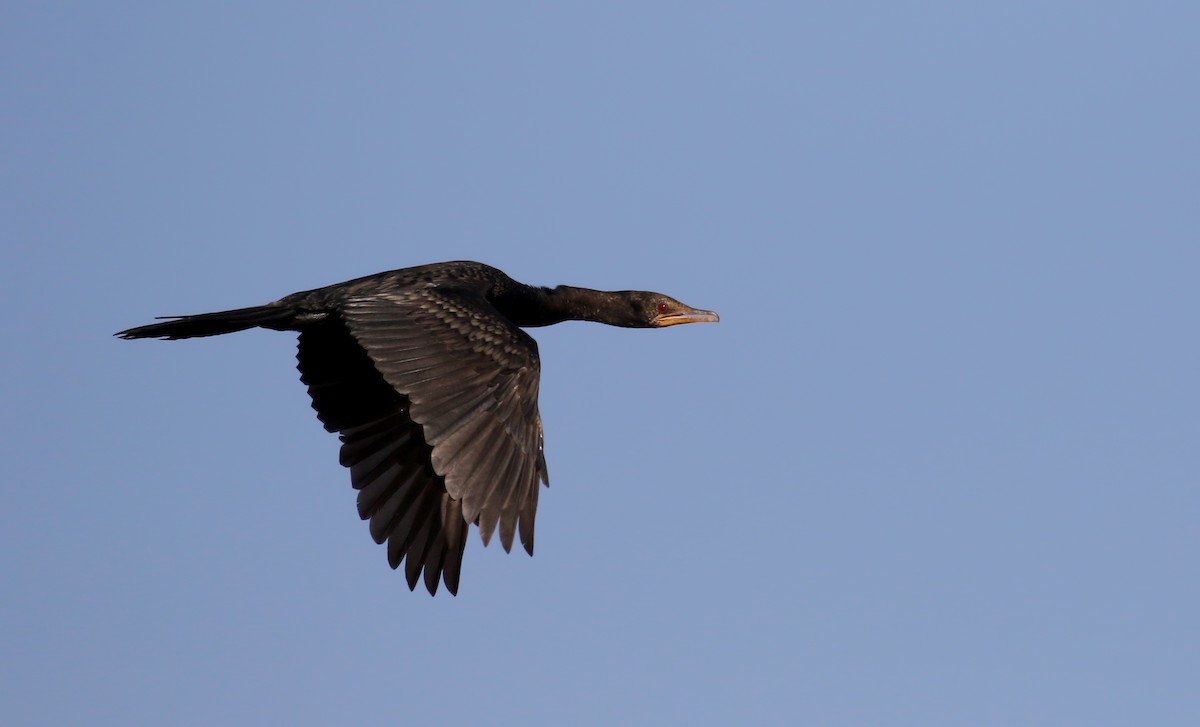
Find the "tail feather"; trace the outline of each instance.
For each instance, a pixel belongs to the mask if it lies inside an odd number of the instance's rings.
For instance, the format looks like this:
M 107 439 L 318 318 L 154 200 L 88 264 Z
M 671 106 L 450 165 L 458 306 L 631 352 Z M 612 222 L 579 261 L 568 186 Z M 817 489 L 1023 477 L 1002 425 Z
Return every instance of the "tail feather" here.
M 164 317 L 163 322 L 132 328 L 114 334 L 123 339 L 158 338 L 170 340 L 218 335 L 257 327 L 282 328 L 294 319 L 295 312 L 288 308 L 272 305 L 268 305 L 197 315 Z

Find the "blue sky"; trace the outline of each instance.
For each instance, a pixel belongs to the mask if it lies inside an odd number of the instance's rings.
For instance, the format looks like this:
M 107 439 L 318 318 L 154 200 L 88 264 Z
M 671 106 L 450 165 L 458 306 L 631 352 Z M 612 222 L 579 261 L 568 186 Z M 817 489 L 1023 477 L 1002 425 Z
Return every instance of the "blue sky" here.
M 262 3 L 7 4 L 0 12 L 0 214 L 4 396 L 0 714 L 7 725 L 457 724 L 1192 725 L 1200 718 L 1198 276 L 1200 268 L 1200 107 L 1194 3 L 367 3 Z M 527 283 L 656 290 L 721 313 L 721 324 L 639 332 L 576 322 L 537 331 L 544 367 L 541 400 L 553 486 L 541 496 L 535 558 L 469 543 L 459 598 L 410 593 L 356 517 L 350 481 L 296 378 L 293 335 L 260 331 L 193 342 L 117 341 L 111 333 L 156 317 L 249 305 L 372 272 L 449 259 L 480 259 Z

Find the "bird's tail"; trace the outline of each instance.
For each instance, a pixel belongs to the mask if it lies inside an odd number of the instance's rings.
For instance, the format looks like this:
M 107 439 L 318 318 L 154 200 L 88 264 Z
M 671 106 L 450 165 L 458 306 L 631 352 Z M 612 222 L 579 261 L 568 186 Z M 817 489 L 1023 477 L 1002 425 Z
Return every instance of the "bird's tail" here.
M 295 311 L 287 307 L 270 304 L 262 306 L 188 316 L 168 317 L 161 322 L 124 330 L 114 335 L 125 339 L 158 338 L 170 340 L 225 334 L 256 327 L 285 328 L 294 319 Z

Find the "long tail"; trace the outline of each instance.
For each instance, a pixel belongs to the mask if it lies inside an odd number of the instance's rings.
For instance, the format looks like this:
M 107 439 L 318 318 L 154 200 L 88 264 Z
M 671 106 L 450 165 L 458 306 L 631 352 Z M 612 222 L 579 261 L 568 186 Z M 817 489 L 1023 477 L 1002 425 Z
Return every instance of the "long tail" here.
M 125 339 L 158 338 L 170 340 L 218 335 L 256 327 L 283 328 L 294 319 L 295 311 L 283 306 L 267 305 L 262 306 L 196 315 L 172 317 L 168 320 L 122 331 L 114 335 Z

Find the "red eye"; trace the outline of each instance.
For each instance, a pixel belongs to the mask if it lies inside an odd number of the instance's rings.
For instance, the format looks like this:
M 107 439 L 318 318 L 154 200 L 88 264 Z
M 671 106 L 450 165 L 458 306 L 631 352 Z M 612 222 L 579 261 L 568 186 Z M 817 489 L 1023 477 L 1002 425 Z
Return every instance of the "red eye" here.
M 659 313 L 664 313 L 668 311 L 669 306 L 665 303 L 658 303 L 657 309 Z

